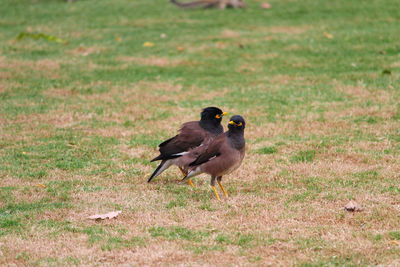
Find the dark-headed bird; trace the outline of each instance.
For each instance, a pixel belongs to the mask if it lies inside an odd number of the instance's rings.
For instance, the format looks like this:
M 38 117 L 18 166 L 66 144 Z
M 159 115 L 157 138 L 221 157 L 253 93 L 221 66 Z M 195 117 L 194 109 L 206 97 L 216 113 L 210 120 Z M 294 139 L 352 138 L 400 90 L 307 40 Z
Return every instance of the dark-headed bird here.
M 151 160 L 151 162 L 161 160 L 161 162 L 148 180 L 149 183 L 154 177 L 159 175 L 172 165 L 177 165 L 185 176 L 187 173 L 188 164 L 194 160 L 198 154 L 203 150 L 202 146 L 206 147 L 214 138 L 224 132 L 223 126 L 221 124 L 222 117 L 227 114 L 227 113 L 216 107 L 208 107 L 202 110 L 200 121 L 193 121 L 184 123 L 179 130 L 179 134 L 163 142 L 159 146 L 160 155 Z M 188 182 L 193 188 L 193 184 L 189 178 Z M 189 153 L 192 149 L 197 149 L 196 152 Z
M 244 137 L 245 121 L 242 116 L 236 115 L 231 117 L 228 127 L 228 131 L 216 137 L 198 157 L 194 161 L 189 164 L 189 173 L 182 179 L 185 180 L 203 173 L 211 175 L 211 185 L 217 199 L 220 200 L 219 196 L 215 188 L 215 181 L 216 179 L 226 197 L 228 196 L 226 191 L 221 183 L 222 176 L 230 173 L 237 169 L 241 164 L 245 155 L 245 139 Z

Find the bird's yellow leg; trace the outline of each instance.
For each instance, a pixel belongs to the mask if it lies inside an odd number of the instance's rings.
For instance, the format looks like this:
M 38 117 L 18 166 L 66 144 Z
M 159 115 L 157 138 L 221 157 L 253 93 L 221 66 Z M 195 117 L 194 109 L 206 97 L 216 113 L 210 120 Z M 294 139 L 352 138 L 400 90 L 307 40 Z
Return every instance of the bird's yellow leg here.
M 226 191 L 220 182 L 221 181 L 217 181 L 223 192 L 226 198 L 227 196 L 228 198 L 228 195 Z
M 190 178 L 188 179 L 187 180 L 189 185 L 193 188 L 194 188 L 194 186 Z M 180 170 L 185 177 L 187 175 L 184 170 L 180 167 L 179 168 Z
M 220 202 L 220 198 L 216 190 L 215 186 L 212 186 L 212 188 L 214 192 L 215 195 Z
M 193 188 L 194 188 L 194 186 L 191 180 L 189 179 L 187 179 L 189 185 Z

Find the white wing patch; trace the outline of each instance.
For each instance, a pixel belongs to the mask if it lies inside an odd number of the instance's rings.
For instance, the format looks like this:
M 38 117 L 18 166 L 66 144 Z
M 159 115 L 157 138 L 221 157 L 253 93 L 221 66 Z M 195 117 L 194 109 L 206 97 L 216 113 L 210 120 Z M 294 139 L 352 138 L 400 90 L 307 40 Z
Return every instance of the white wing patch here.
M 185 152 L 175 153 L 177 154 L 172 154 L 172 156 L 182 156 L 189 153 L 188 151 L 183 151 Z M 204 145 L 203 143 L 198 146 L 193 148 L 194 149 L 198 148 Z
M 207 160 L 210 161 L 214 159 L 215 158 L 217 157 L 215 156 L 212 157 Z
M 183 152 L 174 154 L 171 156 L 182 156 L 189 153 L 190 152 L 185 151 Z

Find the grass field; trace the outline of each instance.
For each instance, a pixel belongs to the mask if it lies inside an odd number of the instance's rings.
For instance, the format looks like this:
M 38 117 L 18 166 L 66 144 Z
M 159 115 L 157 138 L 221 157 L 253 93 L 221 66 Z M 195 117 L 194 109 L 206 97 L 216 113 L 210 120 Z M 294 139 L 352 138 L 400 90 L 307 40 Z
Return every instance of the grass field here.
M 317 266 L 400 265 L 400 4 L 398 0 L 334 0 L 271 0 L 272 9 L 260 9 L 262 1 L 247 0 L 247 10 L 181 10 L 164 0 L 78 0 L 73 3 L 57 0 L 1 0 L 0 10 L 0 265 L 36 266 L 83 265 L 246 265 Z M 230 196 L 218 202 L 210 189 L 208 176 L 194 178 L 195 189 L 179 182 L 181 176 L 177 168 L 171 168 L 148 185 L 147 179 L 157 165 L 148 161 L 157 155 L 156 147 L 161 141 L 175 134 L 182 122 L 199 119 L 201 108 L 216 105 L 231 114 L 242 114 L 247 121 L 246 133 L 247 153 L 241 169 L 224 178 L 223 182 Z M 98 222 L 87 220 L 88 215 L 123 210 L 117 218 Z M 349 200 L 355 200 L 363 206 L 363 212 L 349 213 L 342 208 Z M 45 34 L 51 37 L 35 39 L 28 34 Z M 17 40 L 19 33 L 28 33 L 24 38 Z

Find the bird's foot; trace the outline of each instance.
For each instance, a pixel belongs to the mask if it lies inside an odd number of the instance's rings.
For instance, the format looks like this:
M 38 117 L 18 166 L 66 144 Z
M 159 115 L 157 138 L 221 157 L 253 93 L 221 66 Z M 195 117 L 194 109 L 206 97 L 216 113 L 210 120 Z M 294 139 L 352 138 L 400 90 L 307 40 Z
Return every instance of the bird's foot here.
M 192 182 L 190 178 L 188 179 L 187 180 L 189 185 L 193 188 L 194 188 L 194 184 Z
M 217 181 L 223 192 L 226 198 L 227 196 L 228 198 L 228 195 L 226 191 L 222 185 L 219 181 Z
M 220 198 L 216 190 L 215 186 L 212 186 L 212 188 L 217 199 L 220 201 Z

